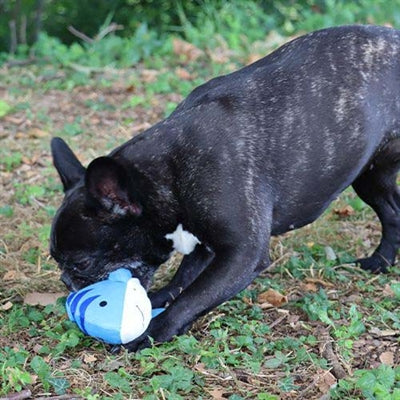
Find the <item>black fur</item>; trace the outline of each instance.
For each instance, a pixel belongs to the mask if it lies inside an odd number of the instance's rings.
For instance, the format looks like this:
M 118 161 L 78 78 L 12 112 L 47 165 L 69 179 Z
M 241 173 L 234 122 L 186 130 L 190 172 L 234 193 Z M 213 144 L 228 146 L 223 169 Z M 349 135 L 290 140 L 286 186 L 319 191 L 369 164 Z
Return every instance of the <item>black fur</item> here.
M 64 282 L 78 288 L 103 278 L 111 271 L 123 265 L 130 267 L 146 287 L 150 284 L 153 271 L 171 255 L 172 242 L 164 237 L 180 224 L 200 240 L 193 253 L 186 255 L 176 275 L 168 286 L 150 297 L 157 308 L 169 302 L 167 310 L 154 319 L 143 336 L 127 346 L 133 350 L 148 345 L 149 335 L 157 341 L 165 341 L 185 331 L 197 317 L 232 297 L 247 286 L 269 263 L 268 249 L 270 236 L 303 226 L 315 220 L 346 187 L 353 185 L 359 196 L 377 212 L 383 227 L 382 241 L 371 257 L 359 261 L 363 268 L 376 272 L 384 271 L 393 264 L 400 242 L 400 198 L 396 180 L 400 159 L 400 33 L 393 29 L 369 26 L 352 26 L 327 29 L 297 38 L 261 60 L 234 73 L 216 78 L 197 88 L 180 104 L 171 116 L 116 149 L 108 156 L 93 161 L 86 171 L 61 139 L 54 139 L 52 143 L 54 162 L 64 184 L 65 199 L 54 220 L 51 238 L 51 252 L 62 268 Z

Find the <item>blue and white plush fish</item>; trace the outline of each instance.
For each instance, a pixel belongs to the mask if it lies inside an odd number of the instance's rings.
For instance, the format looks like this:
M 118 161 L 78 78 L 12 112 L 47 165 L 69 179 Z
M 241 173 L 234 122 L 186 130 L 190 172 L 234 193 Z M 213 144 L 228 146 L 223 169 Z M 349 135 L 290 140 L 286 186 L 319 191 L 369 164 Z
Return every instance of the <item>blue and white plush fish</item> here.
M 150 301 L 145 290 L 137 278 L 132 278 L 129 270 L 122 268 L 112 272 L 106 280 L 95 283 L 69 295 L 66 302 L 66 307 L 70 320 L 74 321 L 84 333 L 111 344 L 125 344 L 140 336 L 147 328 L 152 317 L 157 315 L 165 309 L 152 309 Z

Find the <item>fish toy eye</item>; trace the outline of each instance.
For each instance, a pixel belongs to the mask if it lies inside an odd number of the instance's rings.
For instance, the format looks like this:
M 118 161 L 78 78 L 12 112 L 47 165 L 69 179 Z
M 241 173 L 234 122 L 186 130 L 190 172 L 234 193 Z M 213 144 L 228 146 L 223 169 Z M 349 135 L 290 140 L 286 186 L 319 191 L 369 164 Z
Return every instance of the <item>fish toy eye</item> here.
M 104 307 L 108 304 L 106 300 L 105 302 L 104 300 L 100 302 L 99 305 L 100 307 Z

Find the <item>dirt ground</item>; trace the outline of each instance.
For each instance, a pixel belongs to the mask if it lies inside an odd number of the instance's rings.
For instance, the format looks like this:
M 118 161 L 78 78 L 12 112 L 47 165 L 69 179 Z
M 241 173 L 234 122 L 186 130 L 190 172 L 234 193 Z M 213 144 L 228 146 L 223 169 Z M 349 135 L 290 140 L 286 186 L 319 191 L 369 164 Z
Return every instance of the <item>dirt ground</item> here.
M 181 394 L 182 398 L 203 398 L 224 399 L 235 394 L 247 398 L 255 398 L 264 391 L 283 399 L 326 399 L 329 388 L 341 378 L 351 377 L 356 370 L 377 368 L 383 363 L 393 366 L 400 365 L 399 337 L 400 327 L 395 320 L 379 318 L 379 312 L 371 303 L 381 304 L 384 299 L 391 299 L 392 305 L 382 309 L 400 317 L 391 285 L 399 283 L 398 268 L 384 277 L 369 275 L 355 267 L 336 262 L 328 276 L 319 265 L 303 263 L 302 276 L 293 274 L 290 262 L 294 255 L 302 259 L 301 252 L 305 247 L 317 259 L 316 246 L 323 250 L 328 246 L 338 254 L 361 256 L 370 253 L 380 238 L 378 221 L 366 207 L 358 211 L 348 204 L 355 197 L 351 192 L 337 201 L 319 222 L 303 229 L 274 239 L 272 249 L 273 266 L 248 289 L 256 296 L 242 295 L 240 302 L 249 308 L 256 306 L 263 312 L 263 321 L 271 330 L 266 335 L 267 342 L 272 343 L 290 338 L 297 339 L 313 336 L 317 341 L 306 341 L 305 348 L 310 355 L 326 360 L 326 367 L 310 361 L 295 362 L 285 361 L 273 368 L 264 363 L 259 370 L 253 371 L 247 367 L 228 365 L 210 368 L 201 361 L 201 357 L 183 358 L 183 364 L 201 377 L 203 384 L 188 394 Z M 26 295 L 34 293 L 67 293 L 59 280 L 59 272 L 48 251 L 48 237 L 52 216 L 62 200 L 62 191 L 50 157 L 49 143 L 52 136 L 62 136 L 70 145 L 84 164 L 110 150 L 164 117 L 166 104 L 179 102 L 183 96 L 175 93 L 155 94 L 149 104 L 129 105 L 133 96 L 145 96 L 144 87 L 137 87 L 135 82 L 158 73 L 144 70 L 109 72 L 85 85 L 68 89 L 48 88 L 49 83 L 65 80 L 62 72 L 45 75 L 35 69 L 1 70 L 0 98 L 12 106 L 13 110 L 0 119 L 0 275 L 0 315 L 6 319 L 9 312 L 7 304 L 14 308 L 26 302 Z M 78 347 L 49 364 L 63 371 L 73 389 L 91 386 L 99 396 L 111 396 L 119 391 L 105 382 L 103 376 L 113 362 L 139 375 L 138 360 L 129 359 L 126 354 L 110 359 L 106 349 Z M 303 309 L 294 304 L 309 294 L 317 293 L 322 288 L 336 311 L 356 305 L 366 329 L 356 336 L 350 336 L 351 349 L 340 348 L 335 328 L 317 319 L 313 321 Z M 205 349 L 209 342 L 208 331 L 219 318 L 235 315 L 236 300 L 223 309 L 219 308 L 200 320 L 191 331 Z M 0 348 L 16 348 L 20 346 L 34 354 L 39 342 L 26 332 L 16 336 L 3 325 L 0 340 Z M 281 306 L 274 307 L 260 296 L 268 289 L 264 284 L 268 279 L 286 298 Z M 277 388 L 277 382 L 287 376 L 286 362 L 293 379 L 293 389 Z M 45 397 L 42 383 L 38 380 L 28 386 L 34 395 Z M 166 279 L 178 262 L 174 260 L 162 270 L 161 279 Z M 350 322 L 339 312 L 334 326 L 348 326 Z M 82 368 L 68 372 L 72 359 L 82 360 Z M 282 349 L 288 360 L 296 353 L 296 349 Z M 265 354 L 265 362 L 276 358 L 275 350 Z M 135 388 L 137 397 L 149 395 L 145 389 Z M 162 391 L 155 389 L 154 398 L 163 398 Z M 355 389 L 352 398 L 363 398 Z M 231 335 L 240 334 L 235 329 Z

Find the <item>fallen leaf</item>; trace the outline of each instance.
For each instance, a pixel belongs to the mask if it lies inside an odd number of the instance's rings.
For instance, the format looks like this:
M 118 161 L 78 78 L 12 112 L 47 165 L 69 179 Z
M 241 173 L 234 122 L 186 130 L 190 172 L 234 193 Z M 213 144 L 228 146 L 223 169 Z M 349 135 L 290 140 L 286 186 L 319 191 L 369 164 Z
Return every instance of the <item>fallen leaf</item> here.
M 230 58 L 230 54 L 222 49 L 216 49 L 218 50 L 214 52 L 210 52 L 210 57 L 213 62 L 219 64 L 225 64 L 229 62 Z
M 379 358 L 382 363 L 383 364 L 391 366 L 395 365 L 394 364 L 394 355 L 392 352 L 388 351 L 386 352 L 382 352 L 384 353 L 380 354 Z
M 280 293 L 273 289 L 268 289 L 267 291 L 262 293 L 258 296 L 257 301 L 262 304 L 265 303 L 269 303 L 274 306 L 277 307 L 282 305 L 288 302 L 288 298 Z
M 339 209 L 334 209 L 334 213 L 338 215 L 340 217 L 345 218 L 350 216 L 354 214 L 355 212 L 352 206 L 348 205 L 345 206 Z
M 335 285 L 329 282 L 327 282 L 321 279 L 317 278 L 312 278 L 308 277 L 310 278 L 305 278 L 305 282 L 308 283 L 319 284 L 325 287 L 334 288 L 335 286 Z
M 111 360 L 109 361 L 105 361 L 98 365 L 97 368 L 99 370 L 107 372 L 111 371 L 115 371 L 124 366 L 125 364 L 121 361 L 115 360 Z
M 83 361 L 87 364 L 93 363 L 93 362 L 97 361 L 97 357 L 94 355 L 93 354 L 89 354 L 85 353 L 83 356 Z
M 221 389 L 217 388 L 212 390 L 207 390 L 207 391 L 212 398 L 214 400 L 225 400 L 226 398 L 225 396 L 224 398 L 225 391 Z
M 147 129 L 151 126 L 151 124 L 147 122 L 145 122 L 143 123 L 138 125 L 132 126 L 131 130 L 130 128 L 130 133 L 137 133 L 143 131 Z
M 192 44 L 181 39 L 175 38 L 173 40 L 173 51 L 176 55 L 184 57 L 186 61 L 194 61 L 198 59 L 199 57 L 203 55 L 202 51 Z
M 7 311 L 11 309 L 13 307 L 13 303 L 9 301 L 8 301 L 0 307 L 1 310 L 3 311 Z
M 4 274 L 2 279 L 5 281 L 11 281 L 16 279 L 17 274 L 15 270 L 10 270 L 12 271 L 8 271 Z
M 368 331 L 372 334 L 379 337 L 394 336 L 396 336 L 400 335 L 400 331 L 398 330 L 380 330 L 379 328 L 373 327 Z
M 21 125 L 25 120 L 25 118 L 23 117 L 18 117 L 10 115 L 8 115 L 4 117 L 4 119 L 5 121 L 11 123 L 15 125 Z
M 337 380 L 334 375 L 330 372 L 321 370 L 321 371 L 317 373 L 316 380 L 316 385 L 321 392 L 323 393 L 327 393 L 333 385 L 337 383 Z
M 28 293 L 24 298 L 24 304 L 33 305 L 39 305 L 46 306 L 50 304 L 55 304 L 58 298 L 65 296 L 65 293 L 60 292 L 56 293 L 47 293 L 31 292 L 33 293 Z
M 47 131 L 42 130 L 38 128 L 33 128 L 28 131 L 28 137 L 31 138 L 41 138 L 49 136 L 49 132 Z
M 384 288 L 383 289 L 382 294 L 387 297 L 394 297 L 395 295 L 395 294 L 390 284 L 385 284 Z
M 156 81 L 159 74 L 159 70 L 145 69 L 141 71 L 141 80 L 145 83 L 151 83 Z
M 250 54 L 247 59 L 246 61 L 246 65 L 252 64 L 253 63 L 257 61 L 263 57 L 262 55 L 258 54 Z
M 333 247 L 327 246 L 324 247 L 326 259 L 332 261 L 336 260 L 337 258 L 336 254 L 332 248 Z
M 244 298 L 242 299 L 244 303 L 250 306 L 254 305 L 253 304 L 252 299 L 248 297 L 244 296 L 246 297 L 242 297 Z
M 307 292 L 311 292 L 314 293 L 318 291 L 318 288 L 315 283 L 311 283 L 311 282 L 309 283 L 302 283 L 301 286 L 302 289 Z
M 191 74 L 185 69 L 180 67 L 179 67 L 175 69 L 175 73 L 178 78 L 184 80 L 191 80 L 192 78 Z

